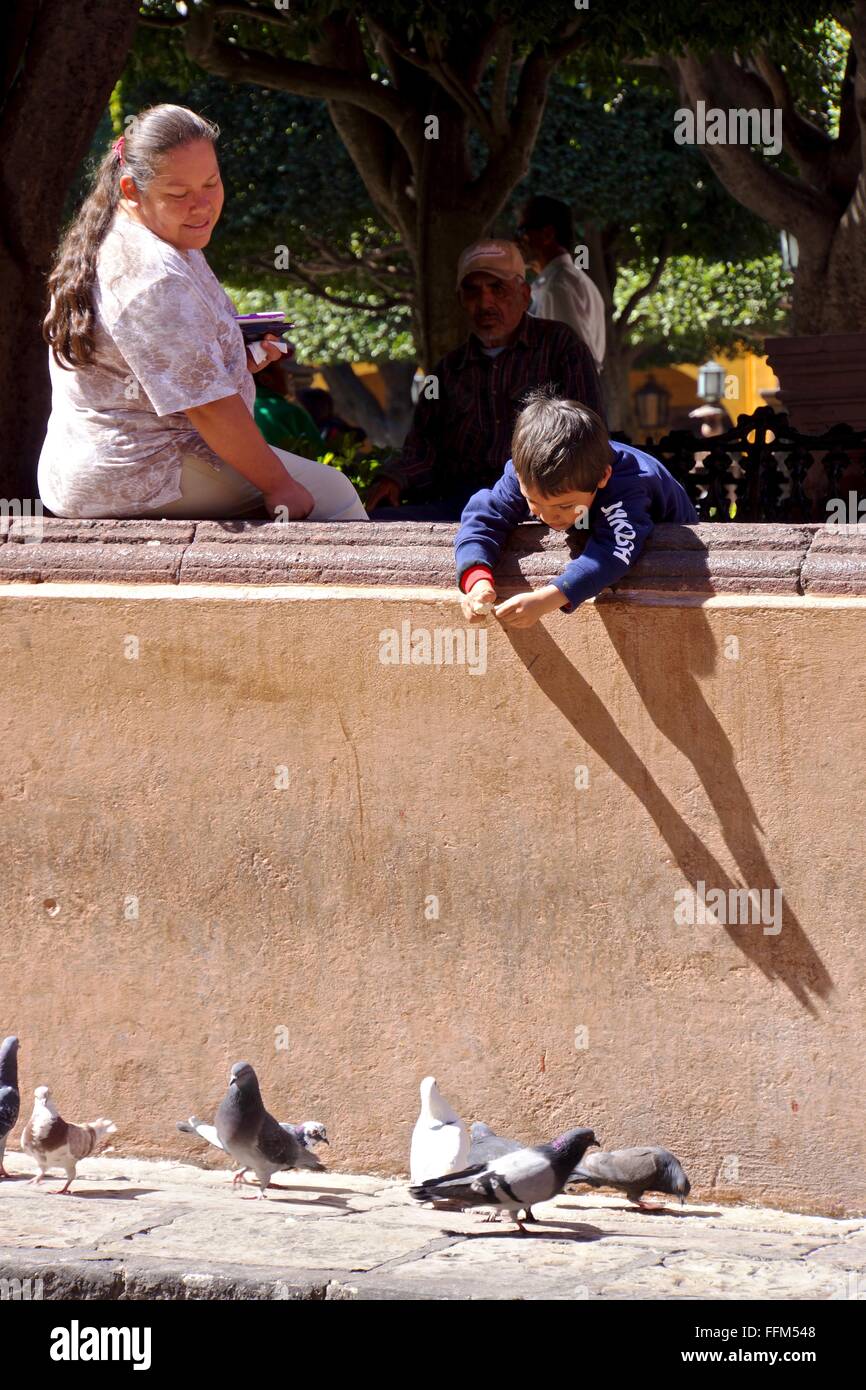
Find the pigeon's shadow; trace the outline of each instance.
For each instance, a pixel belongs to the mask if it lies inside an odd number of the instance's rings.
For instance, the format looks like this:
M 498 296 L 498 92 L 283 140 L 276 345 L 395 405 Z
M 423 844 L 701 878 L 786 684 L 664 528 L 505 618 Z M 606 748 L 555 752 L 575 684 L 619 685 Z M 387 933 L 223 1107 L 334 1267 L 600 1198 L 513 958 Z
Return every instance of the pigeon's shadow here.
M 626 620 L 634 612 L 612 598 L 598 602 L 595 610 L 623 667 L 656 728 L 689 760 L 718 819 L 723 839 L 743 882 L 736 883 L 666 794 L 626 737 L 612 712 L 583 675 L 577 671 L 542 624 L 526 630 L 502 629 L 530 677 L 583 740 L 639 800 L 657 828 L 687 884 L 703 883 L 727 893 L 742 886 L 766 890 L 779 884 L 759 838 L 760 823 L 737 769 L 735 749 L 708 701 L 702 682 L 715 670 L 718 656 L 717 640 L 701 607 L 677 609 L 681 630 L 677 642 L 668 644 L 663 663 L 652 645 L 651 632 L 641 642 L 639 624 Z M 760 924 L 730 924 L 720 927 L 768 981 L 781 980 L 806 1011 L 816 1015 L 815 999 L 826 1000 L 832 991 L 832 980 L 783 894 L 781 933 L 764 935 Z
M 705 1219 L 711 1217 L 718 1217 L 722 1215 L 721 1211 L 697 1211 L 665 1206 L 664 1205 L 643 1211 L 636 1207 L 626 1204 L 615 1207 L 607 1206 L 587 1206 L 586 1204 L 562 1203 L 560 1207 L 564 1210 L 584 1211 L 591 1210 L 601 1210 L 613 1213 L 631 1212 L 640 1216 L 664 1215 L 678 1219 Z
M 268 1201 L 275 1201 L 275 1194 L 280 1194 L 280 1197 L 300 1206 L 310 1208 L 333 1207 L 342 1211 L 351 1211 L 348 1200 L 344 1198 L 316 1193 L 306 1199 L 303 1189 L 296 1189 L 270 1184 L 268 1190 Z M 247 1196 L 244 1200 L 253 1200 L 252 1196 Z M 277 1197 L 278 1203 L 281 1198 Z
M 268 1190 L 289 1193 L 299 1197 L 308 1192 L 311 1196 L 326 1198 L 343 1194 L 350 1196 L 365 1195 L 354 1188 L 320 1187 L 312 1184 L 304 1187 L 291 1187 L 286 1185 L 270 1183 Z M 255 1186 L 251 1182 L 245 1186 Z
M 591 1242 L 603 1239 L 608 1233 L 590 1224 L 569 1222 L 543 1221 L 538 1220 L 526 1225 L 523 1232 L 510 1225 L 500 1228 L 494 1223 L 489 1223 L 485 1229 L 459 1231 L 443 1228 L 443 1234 L 468 1239 L 493 1239 L 511 1238 L 522 1240 L 531 1237 L 536 1239 L 560 1241 L 567 1238 L 577 1241 Z
M 141 1196 L 160 1193 L 162 1189 L 157 1189 L 142 1187 L 134 1187 L 119 1191 L 99 1188 L 79 1189 L 74 1188 L 69 1195 L 80 1198 L 95 1198 L 117 1200 L 133 1200 Z M 46 1188 L 42 1189 L 47 1195 L 51 1195 L 53 1189 Z

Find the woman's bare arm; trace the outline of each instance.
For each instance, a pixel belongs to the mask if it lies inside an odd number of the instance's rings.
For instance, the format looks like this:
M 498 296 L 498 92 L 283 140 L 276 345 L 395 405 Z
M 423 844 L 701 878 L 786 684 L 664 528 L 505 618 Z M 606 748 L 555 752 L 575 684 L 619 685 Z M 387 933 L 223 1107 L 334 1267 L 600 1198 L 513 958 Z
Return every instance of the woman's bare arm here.
M 277 506 L 287 506 L 289 519 L 299 519 L 309 514 L 315 503 L 308 490 L 291 478 L 282 463 L 261 434 L 242 397 L 237 393 L 203 405 L 187 409 L 185 413 L 194 427 L 213 451 L 262 491 L 268 508 L 273 512 Z

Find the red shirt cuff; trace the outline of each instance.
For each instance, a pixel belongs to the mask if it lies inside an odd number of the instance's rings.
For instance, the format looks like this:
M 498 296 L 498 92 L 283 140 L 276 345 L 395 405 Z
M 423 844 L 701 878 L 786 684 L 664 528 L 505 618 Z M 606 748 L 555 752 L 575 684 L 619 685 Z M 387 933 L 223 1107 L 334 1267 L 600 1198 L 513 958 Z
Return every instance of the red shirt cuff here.
M 495 587 L 493 573 L 487 566 L 481 565 L 473 565 L 462 575 L 460 587 L 464 593 L 468 593 L 475 583 L 482 579 L 486 580 Z

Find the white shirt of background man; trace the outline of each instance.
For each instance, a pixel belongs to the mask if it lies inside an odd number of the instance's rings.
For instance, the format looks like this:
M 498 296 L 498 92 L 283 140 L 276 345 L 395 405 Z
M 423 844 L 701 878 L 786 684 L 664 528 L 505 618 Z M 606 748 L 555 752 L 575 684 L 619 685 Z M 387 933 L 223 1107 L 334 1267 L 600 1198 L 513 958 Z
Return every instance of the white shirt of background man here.
M 587 273 L 575 265 L 570 255 L 564 252 L 552 259 L 536 277 L 531 286 L 532 295 L 530 313 L 536 317 L 564 322 L 574 329 L 590 349 L 599 369 L 603 364 L 605 348 L 605 307 L 602 295 Z

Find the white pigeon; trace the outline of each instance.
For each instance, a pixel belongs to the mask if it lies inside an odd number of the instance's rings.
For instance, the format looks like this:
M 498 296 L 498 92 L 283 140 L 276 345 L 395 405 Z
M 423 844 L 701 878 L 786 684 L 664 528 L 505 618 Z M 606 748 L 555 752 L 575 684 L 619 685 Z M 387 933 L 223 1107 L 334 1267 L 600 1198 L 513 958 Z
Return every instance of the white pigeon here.
M 410 1154 L 410 1177 L 413 1185 L 421 1184 L 427 1180 L 459 1171 L 467 1165 L 470 1151 L 470 1137 L 467 1127 L 439 1092 L 435 1078 L 429 1075 L 420 1084 L 421 1109 L 413 1131 Z

